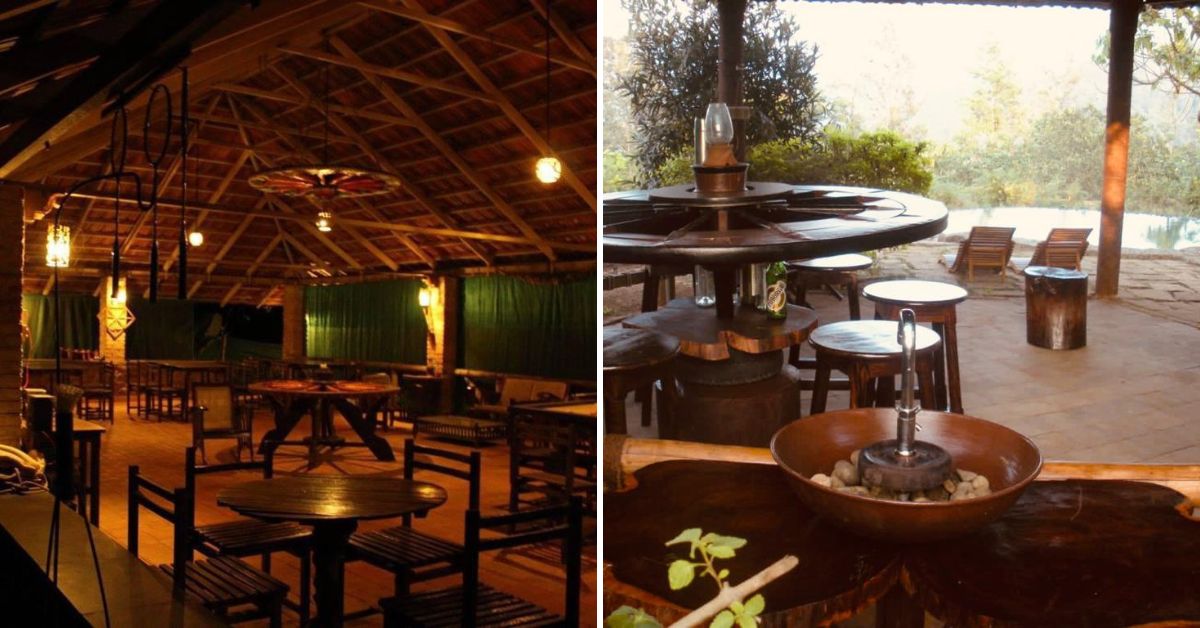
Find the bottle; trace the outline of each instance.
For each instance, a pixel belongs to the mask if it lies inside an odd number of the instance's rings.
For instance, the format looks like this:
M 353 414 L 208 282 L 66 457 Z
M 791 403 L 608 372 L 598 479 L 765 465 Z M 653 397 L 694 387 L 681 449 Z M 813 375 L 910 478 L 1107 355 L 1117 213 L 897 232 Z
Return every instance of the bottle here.
M 714 278 L 712 272 L 698 265 L 694 268 L 693 279 L 694 300 L 696 305 L 703 308 L 712 307 L 716 303 L 715 294 L 716 296 Z
M 787 267 L 781 260 L 773 263 L 766 270 L 766 314 L 769 319 L 785 319 L 787 315 Z

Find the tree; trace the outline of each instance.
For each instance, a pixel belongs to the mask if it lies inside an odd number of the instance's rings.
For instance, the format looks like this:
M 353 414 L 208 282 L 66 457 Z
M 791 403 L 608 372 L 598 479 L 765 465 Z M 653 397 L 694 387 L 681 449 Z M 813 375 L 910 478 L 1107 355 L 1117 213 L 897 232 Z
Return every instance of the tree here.
M 985 49 L 982 64 L 972 72 L 979 85 L 967 101 L 970 117 L 966 125 L 966 139 L 982 145 L 1010 144 L 1023 134 L 1025 127 L 1024 115 L 1020 103 L 1021 91 L 1010 69 L 1004 64 L 997 44 L 993 43 Z
M 1134 82 L 1179 94 L 1189 94 L 1200 97 L 1200 9 L 1194 8 L 1164 9 L 1147 8 L 1140 17 L 1134 43 Z M 1107 70 L 1110 50 L 1109 35 L 1100 38 L 1095 61 Z
M 637 148 L 638 183 L 651 183 L 658 168 L 693 143 L 693 118 L 703 115 L 708 103 L 716 99 L 718 42 L 719 32 L 716 5 L 705 0 L 690 0 L 687 11 L 680 11 L 675 0 L 623 0 L 632 17 L 629 54 L 633 70 L 619 80 L 618 89 L 629 96 Z M 793 40 L 797 26 L 772 3 L 753 3 L 746 13 L 743 81 L 744 101 L 753 114 L 745 129 L 749 146 L 772 139 L 800 138 L 808 141 L 818 136 L 823 115 L 813 70 L 817 56 L 811 46 Z

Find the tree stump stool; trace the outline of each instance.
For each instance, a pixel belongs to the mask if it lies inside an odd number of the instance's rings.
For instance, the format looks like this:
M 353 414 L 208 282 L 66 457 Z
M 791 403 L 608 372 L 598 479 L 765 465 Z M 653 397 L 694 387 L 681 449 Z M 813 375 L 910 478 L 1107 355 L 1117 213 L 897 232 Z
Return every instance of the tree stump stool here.
M 877 406 L 887 407 L 893 404 L 892 381 L 885 378 L 901 374 L 902 362 L 902 349 L 897 337 L 897 324 L 890 321 L 844 321 L 818 327 L 809 337 L 809 343 L 816 351 L 816 376 L 811 406 L 811 415 L 825 412 L 831 371 L 836 369 L 849 375 L 851 408 Z M 935 358 L 941 345 L 941 338 L 931 329 L 918 325 L 915 345 L 916 361 L 915 367 L 922 405 L 930 408 L 935 402 L 933 374 L 935 369 Z M 870 384 L 877 379 L 878 391 Z
M 675 388 L 670 365 L 679 351 L 679 340 L 673 337 L 651 331 L 610 326 L 603 329 L 603 373 L 605 406 L 604 413 L 606 434 L 626 434 L 625 398 L 629 392 L 665 379 L 664 389 L 669 395 Z
M 935 367 L 936 405 L 928 408 L 963 414 L 956 326 L 956 306 L 967 298 L 968 294 L 965 289 L 949 283 L 915 280 L 894 280 L 873 283 L 863 288 L 863 296 L 875 304 L 875 319 L 898 321 L 900 310 L 907 308 L 914 311 L 917 322 L 929 323 L 942 339 L 942 346 L 938 349 Z
M 1054 350 L 1069 350 L 1086 346 L 1088 282 L 1086 273 L 1070 269 L 1042 266 L 1030 266 L 1024 270 L 1026 303 L 1027 343 L 1039 347 Z
M 861 319 L 860 310 L 857 271 L 869 268 L 874 264 L 870 257 L 859 254 L 845 254 L 798 261 L 788 263 L 788 286 L 794 290 L 796 304 L 811 307 L 806 300 L 807 289 L 811 285 L 824 285 L 839 301 L 844 297 L 836 291 L 836 287 L 845 287 L 851 320 Z

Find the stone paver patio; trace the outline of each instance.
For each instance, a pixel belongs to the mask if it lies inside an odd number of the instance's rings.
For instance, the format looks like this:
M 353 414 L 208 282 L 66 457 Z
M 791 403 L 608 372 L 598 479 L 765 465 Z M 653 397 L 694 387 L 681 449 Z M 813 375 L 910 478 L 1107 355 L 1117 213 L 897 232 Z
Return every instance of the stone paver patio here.
M 1130 252 L 1123 256 L 1120 299 L 1088 301 L 1088 347 L 1072 351 L 1048 351 L 1025 343 L 1025 310 L 1022 275 L 1010 270 L 1006 278 L 979 274 L 972 283 L 950 273 L 936 260 L 957 245 L 946 242 L 921 242 L 879 252 L 876 267 L 862 274 L 863 282 L 885 279 L 916 278 L 957 283 L 966 287 L 972 296 L 959 307 L 959 336 L 965 413 L 1005 424 L 1033 438 L 1047 459 L 1092 461 L 1200 463 L 1200 336 L 1200 255 L 1193 253 L 1160 253 Z M 604 297 L 606 322 L 617 320 L 639 306 L 641 286 L 609 290 Z M 822 323 L 848 319 L 847 306 L 823 291 L 811 290 L 808 296 Z M 636 419 L 640 414 L 631 394 L 627 402 L 631 435 L 654 437 L 655 427 L 642 428 Z M 846 392 L 832 394 L 829 408 L 848 407 Z M 1094 285 L 1095 251 L 1091 251 L 1083 264 Z M 689 278 L 680 278 L 677 287 L 680 297 L 691 292 Z M 1015 255 L 1029 255 L 1033 248 L 1019 245 Z M 809 406 L 808 392 L 802 398 L 805 414 Z M 869 315 L 870 304 L 864 301 L 864 314 Z

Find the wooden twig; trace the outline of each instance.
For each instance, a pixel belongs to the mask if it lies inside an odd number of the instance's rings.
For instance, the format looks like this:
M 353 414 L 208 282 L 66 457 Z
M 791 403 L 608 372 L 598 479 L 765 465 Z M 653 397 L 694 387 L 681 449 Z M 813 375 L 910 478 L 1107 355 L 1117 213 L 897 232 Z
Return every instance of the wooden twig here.
M 794 568 L 798 565 L 798 557 L 791 555 L 787 555 L 750 578 L 733 587 L 724 587 L 717 596 L 670 626 L 670 628 L 690 628 L 701 625 L 734 602 L 740 602 L 744 599 Z

